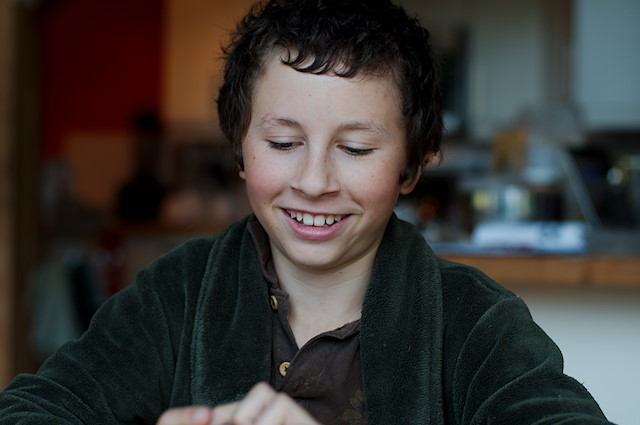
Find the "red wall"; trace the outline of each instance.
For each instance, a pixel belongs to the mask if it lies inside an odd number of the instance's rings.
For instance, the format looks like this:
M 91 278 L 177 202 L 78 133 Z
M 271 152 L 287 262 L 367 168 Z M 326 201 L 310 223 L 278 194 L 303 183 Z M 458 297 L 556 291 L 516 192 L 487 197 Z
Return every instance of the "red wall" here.
M 45 3 L 43 14 L 42 43 L 42 126 L 42 149 L 45 156 L 54 156 L 61 152 L 63 140 L 73 131 L 117 131 L 129 129 L 134 116 L 141 111 L 156 111 L 160 109 L 162 21 L 163 1 L 159 0 L 60 0 Z

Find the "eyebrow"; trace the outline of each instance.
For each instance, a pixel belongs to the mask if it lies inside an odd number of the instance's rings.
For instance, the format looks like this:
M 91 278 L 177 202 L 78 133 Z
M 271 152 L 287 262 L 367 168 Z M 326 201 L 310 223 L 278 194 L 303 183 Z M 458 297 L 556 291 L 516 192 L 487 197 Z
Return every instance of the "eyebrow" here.
M 339 129 L 342 131 L 363 131 L 368 133 L 385 135 L 388 133 L 384 128 L 377 125 L 371 121 L 352 121 L 340 125 Z
M 377 125 L 371 121 L 351 121 L 349 122 L 343 123 L 338 127 L 339 131 L 363 131 L 368 133 L 385 135 L 388 133 L 384 128 Z M 287 117 L 274 117 L 270 115 L 267 115 L 261 119 L 259 125 L 262 128 L 271 128 L 281 126 L 295 128 L 300 128 L 303 126 L 297 121 Z
M 268 114 L 261 119 L 259 123 L 259 127 L 264 128 L 270 128 L 278 126 L 301 128 L 300 123 L 293 119 L 285 117 L 273 117 L 272 115 Z

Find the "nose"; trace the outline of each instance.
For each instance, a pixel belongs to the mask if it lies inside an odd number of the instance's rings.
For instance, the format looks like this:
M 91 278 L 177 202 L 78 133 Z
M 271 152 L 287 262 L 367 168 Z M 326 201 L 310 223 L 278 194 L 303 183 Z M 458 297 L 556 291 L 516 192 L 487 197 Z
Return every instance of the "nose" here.
M 316 198 L 325 195 L 338 192 L 340 187 L 331 153 L 329 148 L 319 147 L 317 148 L 309 147 L 302 158 L 297 161 L 297 172 L 295 177 L 291 183 L 291 187 L 309 197 Z

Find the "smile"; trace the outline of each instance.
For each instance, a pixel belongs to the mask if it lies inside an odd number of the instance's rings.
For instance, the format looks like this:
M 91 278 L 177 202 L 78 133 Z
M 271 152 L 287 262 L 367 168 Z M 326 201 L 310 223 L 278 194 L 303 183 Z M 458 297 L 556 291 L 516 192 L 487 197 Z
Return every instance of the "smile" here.
M 328 227 L 335 223 L 340 221 L 343 217 L 343 215 L 325 215 L 321 214 L 315 215 L 310 214 L 292 210 L 286 210 L 290 217 L 305 226 L 324 227 Z

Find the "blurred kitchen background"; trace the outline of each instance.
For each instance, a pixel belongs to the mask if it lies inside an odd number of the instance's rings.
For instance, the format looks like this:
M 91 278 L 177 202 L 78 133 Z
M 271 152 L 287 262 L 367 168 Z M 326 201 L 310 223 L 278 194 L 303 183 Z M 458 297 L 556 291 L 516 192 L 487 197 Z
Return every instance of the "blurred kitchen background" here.
M 398 202 L 397 214 L 417 224 L 440 255 L 478 267 L 526 299 L 534 317 L 563 350 L 567 370 L 592 392 L 611 421 L 640 425 L 638 409 L 640 373 L 640 35 L 640 2 L 633 0 L 405 0 L 401 3 L 428 26 L 443 57 L 447 132 L 440 165 L 429 166 L 414 193 Z M 0 0 L 0 369 L 0 389 L 18 372 L 32 371 L 62 343 L 81 334 L 99 303 L 131 282 L 139 269 L 190 236 L 216 233 L 250 211 L 230 150 L 219 133 L 214 101 L 220 80 L 220 47 L 252 1 L 200 0 Z

